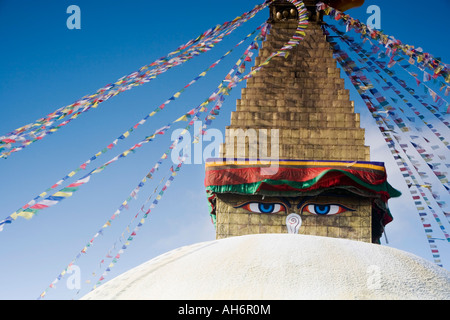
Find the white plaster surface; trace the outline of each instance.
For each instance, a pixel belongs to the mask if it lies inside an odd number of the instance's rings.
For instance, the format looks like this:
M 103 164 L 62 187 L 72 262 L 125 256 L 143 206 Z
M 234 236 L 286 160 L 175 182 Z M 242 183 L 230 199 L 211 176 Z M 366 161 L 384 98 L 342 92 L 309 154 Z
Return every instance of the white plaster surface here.
M 450 272 L 414 255 L 395 249 L 383 246 L 343 239 L 293 234 L 256 234 L 199 243 L 174 250 L 157 257 L 111 280 L 85 296 L 81 299 L 114 299 L 125 300 L 129 299 L 200 300 L 259 300 L 318 299 L 322 300 L 339 299 L 381 299 L 385 300 L 400 299 L 450 299 Z

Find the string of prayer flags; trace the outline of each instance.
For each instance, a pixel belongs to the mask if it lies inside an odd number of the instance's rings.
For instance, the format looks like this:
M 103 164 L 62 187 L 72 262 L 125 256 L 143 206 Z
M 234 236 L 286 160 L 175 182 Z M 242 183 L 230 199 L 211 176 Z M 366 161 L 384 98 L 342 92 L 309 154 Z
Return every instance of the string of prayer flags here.
M 135 144 L 130 148 L 111 159 L 102 165 L 92 170 L 86 175 L 75 182 L 40 201 L 33 200 L 0 222 L 0 226 L 11 223 L 19 217 L 30 219 L 39 211 L 55 205 L 71 196 L 78 190 L 80 186 L 89 182 L 92 175 L 95 174 L 100 173 L 110 165 L 118 160 L 127 156 L 141 146 L 154 140 L 156 136 L 165 134 L 167 131 L 177 120 L 170 122 L 169 124 L 158 129 L 150 136 L 148 136 L 143 140 Z M 34 199 L 42 198 L 48 194 L 44 192 Z M 191 110 L 184 115 L 188 115 L 193 111 Z M 53 186 L 58 186 L 61 184 L 58 183 Z M 201 109 L 198 107 L 193 110 Z M 0 231 L 4 228 L 2 227 Z
M 205 118 L 205 123 L 200 130 L 196 138 L 205 132 L 205 129 L 219 112 L 225 98 L 234 87 L 248 76 L 242 76 L 245 67 L 244 63 L 247 57 L 251 57 L 250 50 L 258 49 L 257 40 L 264 39 L 268 28 L 266 24 L 259 34 L 244 55 L 232 69 L 230 74 L 231 78 L 226 77 L 209 98 L 193 110 L 197 112 L 186 128 L 182 132 L 180 136 L 164 154 L 137 187 L 132 192 L 127 200 L 123 202 L 121 207 L 114 213 L 113 218 L 127 205 L 128 201 L 134 199 L 139 189 L 144 185 L 147 178 L 152 178 L 153 174 L 163 159 L 167 159 L 168 155 L 176 144 L 181 139 L 181 135 L 185 134 L 190 126 L 194 123 L 194 119 L 198 119 L 198 115 L 202 112 L 207 111 L 206 106 L 212 102 L 216 102 L 215 106 Z M 181 158 L 179 158 L 180 162 L 176 168 L 170 167 L 172 173 L 168 180 L 148 210 L 144 214 L 144 218 L 142 218 L 136 228 L 132 231 L 125 244 L 116 255 L 111 255 L 110 250 L 105 257 L 113 259 L 99 279 L 95 286 L 99 285 L 124 252 L 124 251 L 137 234 L 137 232 L 144 222 L 150 212 L 158 203 L 164 193 L 170 185 L 181 166 L 186 159 L 186 155 Z M 303 2 L 295 0 L 288 0 L 296 6 L 299 12 L 299 25 L 303 25 L 298 29 L 303 29 L 306 23 L 306 10 L 304 9 Z M 39 299 L 44 297 L 49 289 L 54 287 L 55 283 L 60 280 L 67 270 L 67 267 L 50 285 L 40 296 Z M 87 251 L 92 244 L 96 236 L 94 236 L 89 243 L 82 249 L 81 253 L 77 255 L 77 258 Z M 175 122 L 187 119 L 193 113 L 189 113 L 183 116 L 174 121 Z M 284 50 L 290 49 L 297 43 L 290 43 Z M 111 226 L 112 217 L 103 227 Z M 140 211 L 144 212 L 144 206 L 142 206 Z M 100 230 L 96 235 L 103 234 Z M 146 201 L 150 201 L 151 195 Z M 105 263 L 103 258 L 101 264 Z M 266 1 L 265 5 L 270 3 Z M 72 261 L 69 265 L 73 265 Z M 127 230 L 129 233 L 129 226 Z
M 350 66 L 348 62 L 348 61 L 352 61 L 346 56 L 345 52 L 339 51 L 341 60 L 340 61 L 341 63 L 345 63 L 345 67 L 349 68 L 348 69 L 347 72 L 355 72 L 359 70 L 355 67 Z M 390 115 L 394 115 L 396 114 L 391 111 L 393 108 L 389 106 L 385 107 L 385 108 L 389 107 L 389 113 Z M 361 83 L 355 81 L 354 82 L 355 78 L 352 78 L 353 84 L 357 86 Z M 375 117 L 375 114 L 374 117 L 376 118 L 380 118 L 381 116 L 378 111 Z M 377 109 L 373 107 L 369 109 L 372 112 L 377 111 Z M 367 99 L 367 95 L 362 95 L 363 99 Z M 390 132 L 393 128 L 392 126 L 388 126 Z M 367 104 L 369 105 L 371 103 L 370 100 Z M 359 87 L 358 90 L 361 94 L 360 88 Z M 360 72 L 359 74 L 358 72 L 358 76 L 361 76 Z M 377 121 L 377 125 L 381 123 Z M 388 130 L 383 130 L 383 132 L 388 131 Z M 378 98 L 376 99 L 380 102 L 381 102 Z M 372 92 L 375 94 L 378 92 Z M 393 121 L 397 123 L 399 122 L 397 121 Z
M 178 66 L 202 53 L 210 50 L 226 36 L 230 34 L 238 27 L 253 17 L 260 11 L 266 7 L 267 3 L 255 7 L 255 8 L 230 22 L 222 24 L 208 30 L 194 40 L 191 40 L 166 56 L 159 59 L 148 65 L 141 67 L 139 70 L 121 78 L 113 84 L 109 84 L 99 90 L 94 94 L 86 96 L 72 104 L 68 106 L 60 108 L 44 117 L 39 119 L 34 122 L 16 129 L 3 136 L 0 136 L 0 158 L 6 158 L 13 153 L 22 150 L 31 144 L 41 140 L 49 134 L 53 134 L 61 128 L 77 118 L 83 113 L 93 108 L 97 108 L 99 104 L 120 93 L 129 90 L 134 87 L 146 83 L 175 66 Z M 57 125 L 54 121 L 59 121 L 71 115 L 71 118 Z
M 191 121 L 185 129 L 181 132 L 179 137 L 171 145 L 168 149 L 140 182 L 136 188 L 134 188 L 130 195 L 115 212 L 113 215 L 94 236 L 91 240 L 70 263 L 56 278 L 47 289 L 42 292 L 39 298 L 44 298 L 49 289 L 51 289 L 64 275 L 67 271 L 69 267 L 81 257 L 81 253 L 86 254 L 87 250 L 92 246 L 93 242 L 98 236 L 103 234 L 104 229 L 108 228 L 116 217 L 125 209 L 128 202 L 135 198 L 140 189 L 144 186 L 147 181 L 152 178 L 154 173 L 159 167 L 163 160 L 168 158 L 168 156 L 175 147 L 181 140 L 183 135 L 187 133 L 190 127 L 195 122 Z M 222 81 L 218 88 L 201 104 L 196 108 L 188 112 L 185 116 L 190 115 L 188 116 L 194 115 L 194 120 L 198 118 L 199 114 L 208 110 L 204 107 L 212 102 L 217 101 L 216 107 L 221 105 L 223 101 L 223 95 L 224 91 L 221 91 L 224 81 Z M 144 223 L 145 219 L 151 211 L 158 203 L 162 196 L 164 191 L 169 187 L 181 165 L 180 163 L 175 170 L 172 166 L 170 170 L 172 172 L 171 176 L 161 192 L 158 195 L 148 210 L 144 213 L 144 217 L 140 221 L 138 228 Z M 98 283 L 105 279 L 106 273 L 109 272 L 116 262 L 120 255 L 126 249 L 138 230 L 135 228 L 132 233 L 127 239 L 127 241 L 119 253 L 119 256 L 116 255 L 113 261 L 109 264 L 107 269 L 99 280 Z M 140 208 L 143 213 L 145 204 Z M 151 197 L 148 197 L 146 203 L 150 201 Z M 107 257 L 112 257 L 108 251 Z M 217 108 L 212 109 L 217 111 Z M 180 118 L 174 121 L 179 121 Z M 233 69 L 237 68 L 236 65 Z
M 99 235 L 103 234 L 103 229 L 109 227 L 116 216 L 118 216 L 130 200 L 135 197 L 140 188 L 143 187 L 149 177 L 151 180 L 152 175 L 162 162 L 163 159 L 167 159 L 168 155 L 174 147 L 180 141 L 182 136 L 187 132 L 191 124 L 189 124 L 181 133 L 178 139 L 176 139 L 165 153 L 161 156 L 160 161 L 157 162 L 149 172 L 141 181 L 137 187 L 132 192 L 128 198 L 123 203 L 110 219 L 103 226 L 101 230 L 97 232 L 90 242 L 81 250 L 81 253 L 86 253 L 89 247 L 91 247 L 94 239 Z M 131 241 L 136 234 L 138 228 L 146 221 L 144 220 L 148 215 L 153 207 L 154 208 L 162 196 L 162 192 L 165 191 L 170 184 L 177 172 L 181 166 L 180 163 L 175 170 L 171 166 L 170 171 L 172 172 L 171 176 L 161 192 L 159 193 L 157 199 L 153 201 L 150 209 L 146 211 L 137 228 L 136 227 L 119 253 L 123 253 L 123 250 L 129 245 L 129 241 Z M 71 262 L 68 267 L 65 268 L 51 284 L 39 297 L 43 298 L 49 289 L 53 287 L 64 275 L 69 267 L 81 257 L 79 253 Z M 106 272 L 109 272 L 117 261 L 114 261 L 109 264 Z M 103 280 L 106 274 L 103 274 L 99 281 L 99 282 Z M 200 112 L 199 110 L 195 117 L 197 119 Z M 105 257 L 112 257 L 109 253 Z M 118 255 L 113 259 L 118 259 L 120 255 Z M 150 201 L 151 197 L 149 197 L 146 202 Z M 199 108 L 204 112 L 205 108 Z M 142 212 L 145 204 L 141 208 Z M 210 98 L 206 101 L 212 101 Z M 216 93 L 213 94 L 217 97 Z M 154 192 L 156 192 L 156 188 Z
M 384 97 L 374 88 L 372 91 L 380 105 L 389 110 L 388 114 L 394 118 L 394 121 L 401 130 L 401 131 L 408 132 L 414 131 L 406 125 L 406 121 L 402 117 L 395 113 L 395 109 L 386 102 Z M 403 100 L 414 112 L 430 129 L 444 144 L 448 149 L 448 143 L 441 137 L 440 133 L 435 130 L 432 125 L 426 122 L 424 117 L 416 110 L 416 108 L 405 99 Z M 364 50 L 354 42 L 350 43 L 346 42 L 350 40 L 340 32 L 333 26 L 328 26 L 339 35 L 341 39 L 348 44 L 350 48 L 356 52 L 359 56 L 363 57 Z M 366 60 L 360 62 L 369 64 L 378 76 L 389 85 L 389 89 L 391 89 L 400 96 L 400 92 L 389 82 L 380 75 L 378 70 L 372 65 L 370 61 L 365 59 Z M 434 156 L 432 153 L 424 154 L 425 150 L 419 149 L 416 144 L 412 143 L 421 157 L 427 162 L 433 160 Z M 433 174 L 437 177 L 442 184 L 448 183 L 448 181 L 440 172 L 433 170 Z M 432 145 L 430 148 L 433 150 L 441 149 L 436 145 Z M 440 156 L 440 160 L 445 159 L 445 156 Z M 356 71 L 356 66 L 352 65 L 353 70 Z M 424 137 L 423 138 L 429 145 L 429 141 Z M 424 178 L 424 173 L 418 172 Z M 402 113 L 405 111 L 399 108 Z M 441 165 L 436 162 L 436 166 Z M 407 138 L 405 139 L 408 141 L 411 139 Z M 410 160 L 414 163 L 414 159 Z M 397 140 L 401 138 L 398 136 Z M 363 68 L 357 70 L 363 70 Z M 360 84 L 359 88 L 362 88 Z M 407 120 L 410 117 L 406 117 Z
M 361 57 L 365 57 L 368 59 L 364 59 L 364 63 L 368 64 L 371 69 L 388 85 L 382 89 L 385 90 L 392 90 L 405 102 L 407 106 L 411 108 L 418 117 L 427 125 L 429 124 L 424 121 L 425 117 L 414 107 L 414 105 L 407 100 L 404 95 L 402 95 L 400 91 L 394 87 L 394 85 L 386 79 L 381 76 L 380 71 L 376 68 L 374 64 L 377 64 L 382 70 L 386 72 L 387 70 L 383 68 L 382 64 L 373 58 L 374 57 L 367 56 L 367 51 L 361 48 L 361 46 L 353 42 L 350 45 L 348 37 L 344 36 L 343 33 L 338 30 L 334 26 L 330 25 L 329 27 L 340 36 L 342 40 L 348 44 L 352 50 L 353 50 Z M 428 105 L 423 102 L 420 97 L 412 93 L 411 93 L 413 97 L 425 107 L 439 119 L 445 125 L 449 128 L 450 123 L 446 121 L 443 117 Z M 411 89 L 400 79 L 392 75 L 393 79 L 400 84 L 406 91 L 411 92 Z M 446 142 L 444 138 L 439 138 L 447 147 L 449 142 Z M 437 130 L 432 131 L 438 136 Z M 396 103 L 397 103 L 397 99 L 391 99 Z
M 425 117 L 421 116 L 419 111 L 406 99 L 394 86 L 391 82 L 381 76 L 380 72 L 382 72 L 376 68 L 375 64 L 388 75 L 396 82 L 402 86 L 410 95 L 428 110 L 437 118 L 448 128 L 450 128 L 450 123 L 446 120 L 444 116 L 438 112 L 435 108 L 426 103 L 416 94 L 412 88 L 408 87 L 406 83 L 401 79 L 395 76 L 395 72 L 391 69 L 388 69 L 382 61 L 378 60 L 372 56 L 371 52 L 364 50 L 361 46 L 356 43 L 352 42 L 351 47 L 357 54 L 364 57 L 364 62 L 368 64 L 373 71 L 388 85 L 382 88 L 386 90 L 390 89 L 395 90 L 399 97 L 423 120 Z M 340 36 L 340 38 L 347 42 L 351 39 L 332 25 L 328 25 L 332 30 Z M 390 98 L 395 102 L 397 100 Z M 447 145 L 446 141 L 442 142 Z M 380 81 L 376 78 L 377 82 Z
M 170 170 L 171 173 L 169 178 L 161 189 L 156 198 L 152 203 L 148 210 L 144 211 L 144 207 L 146 203 L 150 201 L 151 197 L 148 198 L 145 204 L 141 207 L 140 211 L 145 212 L 143 216 L 139 221 L 135 228 L 131 231 L 130 230 L 131 221 L 122 233 L 120 238 L 126 239 L 126 242 L 121 246 L 116 255 L 111 255 L 113 249 L 115 248 L 118 241 L 116 241 L 112 248 L 109 250 L 104 259 L 101 260 L 100 265 L 106 264 L 106 259 L 113 259 L 108 264 L 105 270 L 97 281 L 92 289 L 93 290 L 99 286 L 104 281 L 108 274 L 116 264 L 117 264 L 118 260 L 129 246 L 136 236 L 141 227 L 143 226 L 152 209 L 156 207 L 165 192 L 170 186 L 175 176 L 176 176 L 187 156 L 185 155 L 175 169 L 171 165 Z M 138 212 L 133 219 L 133 220 L 139 216 L 140 212 Z M 154 190 L 153 194 L 155 194 L 158 187 Z M 127 231 L 129 234 L 128 236 L 124 236 Z
M 127 208 L 128 203 L 134 199 L 136 199 L 136 196 L 140 189 L 144 186 L 147 181 L 147 179 L 151 179 L 152 173 L 157 169 L 164 159 L 167 159 L 167 155 L 170 153 L 174 146 L 178 144 L 180 137 L 188 131 L 189 125 L 182 133 L 179 138 L 174 141 L 171 148 L 165 152 L 163 154 L 160 159 L 153 167 L 150 171 L 139 183 L 133 190 L 125 201 L 123 201 L 119 208 L 115 211 L 113 215 L 101 228 L 88 243 L 84 246 L 82 250 L 56 278 L 47 289 L 42 292 L 39 299 L 44 297 L 50 288 L 59 281 L 60 281 L 72 264 L 73 265 L 82 255 L 80 254 L 86 254 L 88 249 L 92 246 L 94 241 L 99 235 L 103 235 L 104 230 L 109 227 L 110 227 L 115 218 L 120 215 L 123 210 Z M 198 117 L 198 114 L 204 111 L 198 111 L 196 117 Z
M 367 79 L 359 68 L 354 63 L 352 59 L 334 43 L 334 51 L 339 63 L 365 102 L 373 116 L 377 120 L 376 122 L 380 129 L 397 163 L 405 178 L 409 178 L 413 180 L 414 185 L 419 187 L 424 183 L 420 183 L 415 177 L 412 171 L 400 155 L 400 151 L 396 149 L 393 137 L 396 138 L 396 135 L 392 135 L 391 132 L 396 132 L 395 127 L 388 123 L 387 115 L 391 113 L 391 109 L 385 116 L 381 113 L 377 112 L 378 110 L 369 98 L 365 91 L 360 89 L 360 84 L 367 85 Z M 432 213 L 434 220 L 438 223 L 441 230 L 444 234 L 447 240 L 450 241 L 450 237 L 448 233 L 445 229 L 436 213 L 432 208 L 430 203 L 427 198 L 424 199 Z M 436 252 L 437 248 L 429 246 L 436 257 L 435 263 L 440 264 L 439 254 Z M 419 207 L 417 208 L 422 219 L 427 214 L 421 211 L 425 209 L 425 208 Z M 431 232 L 428 226 L 431 224 L 426 224 L 427 227 L 426 232 Z M 381 104 L 378 108 L 384 108 Z M 415 203 L 420 204 L 417 200 Z M 374 92 L 370 92 L 371 95 Z
M 215 107 L 211 110 L 209 115 L 205 118 L 205 123 L 200 130 L 199 134 L 203 134 L 204 131 L 211 122 L 211 120 L 216 118 L 211 115 L 217 115 L 223 102 L 224 96 L 228 95 L 228 91 L 234 87 L 237 82 L 241 81 L 246 77 L 239 78 L 239 76 L 232 76 L 233 73 L 237 71 L 238 74 L 241 69 L 240 65 L 246 61 L 249 61 L 252 54 L 249 50 L 258 48 L 257 46 L 252 44 L 249 48 L 244 54 L 243 59 L 239 59 L 235 66 L 227 75 L 223 82 L 219 87 L 220 89 L 214 93 L 211 97 L 217 98 L 216 92 L 223 93 L 221 97 L 217 99 L 217 103 Z M 101 276 L 95 285 L 93 289 L 94 289 L 101 284 L 107 274 L 115 264 L 117 261 L 117 259 L 113 259 L 106 270 Z M 135 229 L 131 235 L 127 240 L 131 241 L 136 233 L 137 229 Z M 226 82 L 231 82 L 228 86 L 224 87 L 222 84 Z M 129 243 L 129 241 L 119 252 L 123 252 L 123 251 Z M 148 214 L 152 207 L 148 210 L 143 218 L 146 218 Z M 179 165 L 178 169 L 184 161 L 185 155 L 181 161 Z M 194 138 L 194 143 L 199 136 L 198 135 Z M 156 205 L 158 199 L 152 204 Z M 262 28 L 264 35 L 264 31 L 267 28 Z M 165 192 L 164 191 L 165 185 L 161 192 Z M 159 196 L 163 196 L 160 192 Z M 210 99 L 206 100 L 209 101 Z
M 246 51 L 243 57 L 240 58 L 237 63 L 227 75 L 223 82 L 220 84 L 218 88 L 206 101 L 210 102 L 213 101 L 217 101 L 216 106 L 211 110 L 209 115 L 205 119 L 205 123 L 199 133 L 194 137 L 194 141 L 197 140 L 199 135 L 203 134 L 204 130 L 208 127 L 212 120 L 216 118 L 209 116 L 212 114 L 217 115 L 223 103 L 225 94 L 229 90 L 222 91 L 223 83 L 227 82 L 230 76 L 239 69 L 239 63 L 243 63 L 245 60 L 245 56 L 248 56 L 249 52 L 250 51 Z M 173 166 L 169 170 L 173 173 L 147 211 L 146 210 L 142 219 L 139 226 L 134 229 L 130 236 L 127 239 L 127 241 L 124 245 L 119 251 L 120 254 L 127 248 L 136 235 L 136 233 L 147 217 L 151 211 L 158 203 L 165 191 L 170 185 L 172 181 L 174 176 L 176 175 L 176 171 L 180 170 L 181 166 L 187 158 L 188 155 L 184 155 L 180 160 L 180 162 L 174 172 Z M 114 258 L 103 273 L 94 286 L 92 290 L 96 288 L 101 285 L 107 275 L 115 265 L 117 262 L 117 258 Z M 251 45 L 250 44 L 249 48 L 257 48 Z M 220 97 L 219 93 L 223 93 Z M 235 79 L 232 76 L 231 79 Z M 148 201 L 151 199 L 149 197 Z M 209 122 L 206 120 L 210 120 Z M 111 255 L 108 257 L 112 257 Z
M 37 200 L 46 195 L 50 191 L 62 184 L 66 179 L 72 176 L 81 169 L 85 169 L 87 164 L 96 159 L 100 155 L 106 152 L 116 145 L 119 140 L 126 139 L 133 130 L 137 129 L 138 125 L 143 125 L 148 119 L 162 109 L 168 104 L 180 96 L 181 92 L 207 74 L 207 72 L 216 66 L 237 47 L 254 34 L 258 30 L 265 28 L 267 24 L 264 24 L 249 34 L 233 48 L 225 53 L 222 57 L 211 66 L 204 71 L 197 77 L 186 85 L 182 91 L 179 91 L 170 98 L 162 105 L 157 108 L 141 120 L 135 125 L 115 140 L 100 152 L 95 155 L 74 171 L 35 198 L 26 205 L 19 209 L 10 216 L 0 222 L 0 231 L 3 231 L 3 224 L 10 223 L 19 216 L 29 219 L 39 210 L 49 207 L 48 203 L 50 203 L 47 198 L 35 205 Z M 143 143 L 150 141 L 155 138 L 157 134 L 164 134 L 170 126 L 170 124 L 158 130 L 146 140 L 142 141 L 120 155 L 112 159 L 102 166 L 92 171 L 90 174 L 97 173 L 101 171 L 108 165 L 120 158 L 127 156 L 130 151 L 142 146 Z M 173 122 L 187 121 L 194 112 L 194 108 Z M 51 205 L 54 205 L 66 197 L 58 197 L 58 201 L 52 200 Z M 72 193 L 68 194 L 61 193 L 60 195 L 64 195 L 68 197 L 72 195 Z M 253 43 L 251 48 L 256 48 Z M 31 204 L 33 206 L 29 208 Z
M 364 62 L 388 85 L 386 88 L 394 91 L 406 104 L 431 130 L 447 148 L 450 148 L 450 143 L 445 140 L 445 136 L 443 136 L 430 124 L 425 121 L 425 116 L 421 115 L 420 111 L 401 94 L 399 90 L 395 88 L 393 84 L 381 76 L 380 71 L 375 66 L 375 64 L 395 81 L 416 100 L 428 110 L 444 124 L 448 128 L 450 128 L 450 123 L 438 112 L 430 106 L 422 101 L 420 97 L 414 93 L 414 90 L 407 86 L 407 84 L 396 76 L 393 70 L 388 69 L 380 62 L 373 57 L 367 56 L 367 52 L 354 42 L 348 46 L 359 55 L 368 58 L 368 60 Z M 339 35 L 342 40 L 348 44 L 348 37 L 343 35 L 335 26 L 329 25 L 332 30 Z
M 352 29 L 364 36 L 368 36 L 371 40 L 376 40 L 386 48 L 387 54 L 403 54 L 407 56 L 411 64 L 415 64 L 422 69 L 428 68 L 433 74 L 432 78 L 442 77 L 445 81 L 445 82 L 450 84 L 450 69 L 449 65 L 444 63 L 430 54 L 425 52 L 420 48 L 415 49 L 414 46 L 403 44 L 399 40 L 385 34 L 380 30 L 373 29 L 369 27 L 361 22 L 338 10 L 333 8 L 322 2 L 316 4 L 317 11 L 321 11 L 338 21 L 342 22 L 346 27 L 346 32 Z
M 409 70 L 409 65 L 404 65 L 400 63 L 398 65 L 407 73 L 414 78 L 418 86 L 422 85 L 424 88 L 425 93 L 428 93 L 431 97 L 434 103 L 435 103 L 439 106 L 437 107 L 442 107 L 445 105 L 447 111 L 445 112 L 449 113 L 448 110 L 450 106 L 449 102 L 448 102 L 441 96 L 433 90 L 427 85 L 424 83 L 430 80 L 431 80 L 431 75 L 430 75 L 425 71 L 424 70 L 423 81 L 419 80 L 419 75 Z M 394 61 L 399 62 L 400 62 L 404 60 L 404 59 L 405 58 L 401 57 Z M 442 83 L 441 86 L 441 91 L 446 85 Z M 409 88 L 409 92 L 413 92 L 413 90 Z M 421 103 L 423 104 L 422 100 Z

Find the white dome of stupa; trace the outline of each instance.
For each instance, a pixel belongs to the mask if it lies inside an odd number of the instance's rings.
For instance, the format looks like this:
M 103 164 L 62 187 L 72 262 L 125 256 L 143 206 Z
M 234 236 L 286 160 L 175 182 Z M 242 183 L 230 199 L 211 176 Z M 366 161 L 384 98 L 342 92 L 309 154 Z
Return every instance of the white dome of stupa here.
M 174 250 L 157 257 L 113 279 L 86 295 L 83 299 L 114 299 L 125 300 L 129 299 L 200 300 L 233 300 L 244 299 L 248 300 L 329 299 L 450 299 L 450 272 L 410 253 L 384 246 L 343 239 L 293 234 L 254 234 L 199 243 Z

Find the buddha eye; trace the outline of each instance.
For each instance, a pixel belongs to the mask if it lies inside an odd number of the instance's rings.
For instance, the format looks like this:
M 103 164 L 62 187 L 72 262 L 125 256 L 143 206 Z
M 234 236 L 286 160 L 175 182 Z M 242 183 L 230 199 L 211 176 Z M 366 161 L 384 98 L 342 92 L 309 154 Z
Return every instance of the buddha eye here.
M 274 213 L 285 212 L 286 210 L 283 204 L 275 203 L 254 202 L 252 202 L 242 205 L 237 207 L 241 207 L 251 212 L 256 213 Z
M 303 212 L 307 212 L 312 214 L 321 215 L 333 215 L 342 213 L 348 211 L 355 211 L 352 209 L 350 209 L 344 206 L 336 204 L 308 204 L 303 208 Z

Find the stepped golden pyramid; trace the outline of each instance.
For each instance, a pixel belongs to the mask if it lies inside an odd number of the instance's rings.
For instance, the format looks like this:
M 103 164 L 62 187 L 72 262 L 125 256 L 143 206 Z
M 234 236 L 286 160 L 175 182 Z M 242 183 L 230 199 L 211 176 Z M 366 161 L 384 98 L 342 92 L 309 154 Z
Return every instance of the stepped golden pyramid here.
M 298 213 L 302 223 L 299 233 L 344 238 L 368 242 L 378 242 L 385 225 L 392 220 L 387 208 L 387 198 L 399 195 L 387 183 L 384 163 L 370 162 L 370 149 L 365 144 L 364 130 L 360 126 L 359 114 L 354 112 L 354 104 L 338 68 L 328 41 L 321 28 L 321 18 L 315 14 L 315 1 L 305 2 L 311 15 L 304 39 L 285 57 L 277 57 L 248 80 L 246 88 L 242 89 L 242 96 L 237 102 L 236 111 L 231 113 L 231 122 L 225 133 L 226 140 L 221 149 L 225 164 L 216 164 L 217 159 L 207 163 L 206 185 L 211 194 L 212 217 L 216 222 L 217 238 L 256 233 L 286 233 L 286 212 Z M 271 6 L 271 30 L 254 64 L 259 65 L 285 45 L 296 31 L 297 17 L 293 6 L 285 1 L 275 1 Z M 254 172 L 263 168 L 257 164 L 252 167 L 247 159 L 263 159 L 269 154 L 268 150 L 275 151 L 278 168 L 277 175 L 264 176 Z M 282 211 L 256 215 L 254 210 L 247 210 L 249 200 L 251 208 L 261 204 L 269 210 L 271 204 L 282 204 Z M 267 152 L 249 132 L 264 132 Z M 272 142 L 268 137 L 276 137 L 276 147 Z M 316 209 L 320 209 L 328 214 L 317 214 Z M 233 163 L 228 159 L 245 159 Z

